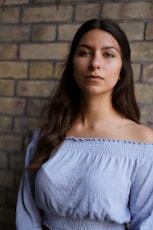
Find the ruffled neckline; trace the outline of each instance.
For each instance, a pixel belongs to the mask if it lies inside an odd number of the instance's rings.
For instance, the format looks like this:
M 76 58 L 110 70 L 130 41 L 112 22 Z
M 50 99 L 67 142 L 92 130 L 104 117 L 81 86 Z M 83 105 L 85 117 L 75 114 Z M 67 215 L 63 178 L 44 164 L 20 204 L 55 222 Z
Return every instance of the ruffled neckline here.
M 91 142 L 89 141 L 94 142 L 94 141 L 97 142 L 109 142 L 124 143 L 134 144 L 143 145 L 153 145 L 153 143 L 149 142 L 131 141 L 133 140 L 119 139 L 108 138 L 98 137 L 80 137 L 72 136 L 68 136 L 67 135 L 66 140 L 81 141 L 87 141 Z

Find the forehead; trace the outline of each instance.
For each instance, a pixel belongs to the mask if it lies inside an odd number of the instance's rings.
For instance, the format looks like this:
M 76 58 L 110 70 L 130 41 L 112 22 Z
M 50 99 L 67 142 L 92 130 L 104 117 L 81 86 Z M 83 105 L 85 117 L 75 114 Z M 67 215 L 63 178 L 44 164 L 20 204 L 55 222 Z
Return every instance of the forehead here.
M 104 47 L 111 46 L 119 50 L 120 50 L 120 47 L 118 43 L 114 37 L 109 33 L 103 30 L 97 29 L 93 29 L 95 30 L 92 30 L 84 34 L 80 40 L 78 45 L 80 45 L 84 44 L 89 45 L 89 46 L 94 48 L 95 47 L 103 48 Z

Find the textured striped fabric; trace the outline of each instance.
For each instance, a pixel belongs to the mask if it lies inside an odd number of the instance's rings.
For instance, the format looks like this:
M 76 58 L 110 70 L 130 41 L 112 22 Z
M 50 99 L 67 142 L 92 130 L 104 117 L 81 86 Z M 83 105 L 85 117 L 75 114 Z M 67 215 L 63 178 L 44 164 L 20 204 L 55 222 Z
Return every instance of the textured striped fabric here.
M 121 230 L 125 230 L 126 223 L 129 223 L 129 230 L 151 230 L 153 225 L 153 144 L 142 143 L 123 140 L 117 140 L 97 138 L 83 138 L 67 137 L 57 153 L 46 162 L 42 166 L 36 174 L 28 172 L 25 172 L 22 177 L 19 190 L 17 206 L 17 230 L 41 230 L 43 224 L 52 230 Z M 26 157 L 26 165 L 28 165 L 34 154 L 39 130 L 37 130 L 31 142 L 28 147 Z

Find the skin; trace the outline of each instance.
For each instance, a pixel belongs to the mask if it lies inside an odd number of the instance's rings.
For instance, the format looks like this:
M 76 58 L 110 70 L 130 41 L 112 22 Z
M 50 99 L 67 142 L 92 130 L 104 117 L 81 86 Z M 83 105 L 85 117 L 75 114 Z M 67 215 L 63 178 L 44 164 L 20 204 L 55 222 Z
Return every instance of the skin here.
M 98 30 L 93 30 L 84 35 L 79 44 L 75 53 L 73 63 L 75 71 L 74 72 L 74 76 L 77 83 L 84 95 L 82 96 L 87 97 L 102 96 L 107 95 L 108 99 L 111 100 L 111 94 L 114 87 L 119 79 L 120 72 L 122 65 L 122 61 L 120 53 L 120 48 L 118 44 L 114 38 L 108 33 L 104 31 Z
M 105 31 L 99 29 L 95 29 L 86 33 L 80 41 L 78 45 L 73 59 L 74 75 L 76 82 L 81 90 L 82 94 L 81 96 L 82 106 L 80 113 L 69 131 L 68 130 L 67 136 L 90 137 L 95 137 L 126 140 L 140 142 L 153 142 L 153 132 L 150 128 L 136 123 L 124 117 L 115 110 L 112 105 L 112 93 L 115 85 L 120 79 L 120 73 L 122 65 L 121 51 L 118 43 L 111 34 Z

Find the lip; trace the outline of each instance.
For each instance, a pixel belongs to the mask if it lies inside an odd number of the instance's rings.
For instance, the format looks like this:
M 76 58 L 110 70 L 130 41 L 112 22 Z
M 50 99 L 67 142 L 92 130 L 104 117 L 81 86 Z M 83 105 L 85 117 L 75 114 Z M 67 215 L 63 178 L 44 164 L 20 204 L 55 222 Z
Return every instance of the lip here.
M 103 78 L 99 75 L 93 74 L 89 75 L 88 76 L 87 74 L 86 79 L 96 79 L 94 80 L 99 79 L 105 79 Z

